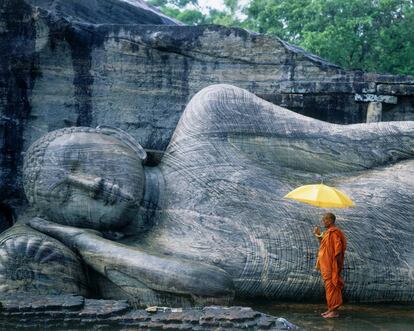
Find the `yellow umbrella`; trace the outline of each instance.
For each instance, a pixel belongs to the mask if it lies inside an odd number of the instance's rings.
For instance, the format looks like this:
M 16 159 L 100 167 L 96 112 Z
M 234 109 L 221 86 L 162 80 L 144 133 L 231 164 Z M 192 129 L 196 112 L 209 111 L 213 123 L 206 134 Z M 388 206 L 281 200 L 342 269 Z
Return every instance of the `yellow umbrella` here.
M 340 191 L 335 188 L 322 184 L 314 184 L 312 185 L 306 185 L 299 187 L 287 194 L 284 198 L 288 198 L 323 208 L 341 208 L 354 207 L 355 205 L 353 201 L 344 193 Z

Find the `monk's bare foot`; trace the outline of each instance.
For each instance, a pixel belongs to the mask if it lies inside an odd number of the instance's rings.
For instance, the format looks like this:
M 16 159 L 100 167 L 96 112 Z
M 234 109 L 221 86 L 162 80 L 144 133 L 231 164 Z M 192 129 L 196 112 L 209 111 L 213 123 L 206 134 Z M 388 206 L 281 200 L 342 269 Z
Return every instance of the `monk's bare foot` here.
M 322 316 L 325 318 L 335 318 L 339 317 L 339 313 L 336 312 L 336 311 L 333 311 L 329 312 L 326 314 Z
M 323 316 L 331 312 L 328 310 L 326 311 L 322 313 L 321 312 L 321 316 Z

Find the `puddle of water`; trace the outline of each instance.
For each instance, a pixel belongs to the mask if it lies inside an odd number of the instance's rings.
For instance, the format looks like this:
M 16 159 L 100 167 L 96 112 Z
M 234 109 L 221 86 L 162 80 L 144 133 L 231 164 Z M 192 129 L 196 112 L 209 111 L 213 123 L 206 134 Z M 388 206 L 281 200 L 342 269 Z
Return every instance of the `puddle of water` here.
M 256 310 L 279 317 L 282 317 L 308 331 L 386 331 L 390 330 L 397 331 L 414 331 L 414 304 L 346 304 L 339 309 L 340 317 L 335 319 L 324 319 L 319 315 L 326 310 L 326 305 L 322 304 L 306 303 L 260 302 L 248 303 L 244 301 L 243 305 L 249 305 Z

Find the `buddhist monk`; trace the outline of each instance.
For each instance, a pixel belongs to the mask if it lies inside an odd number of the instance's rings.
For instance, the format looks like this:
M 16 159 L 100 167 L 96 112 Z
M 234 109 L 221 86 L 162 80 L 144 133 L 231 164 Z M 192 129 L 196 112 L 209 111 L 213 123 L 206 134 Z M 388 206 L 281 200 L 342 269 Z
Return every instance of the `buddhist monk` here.
M 319 239 L 320 245 L 317 261 L 317 267 L 321 272 L 325 287 L 328 310 L 321 314 L 324 318 L 333 318 L 339 316 L 337 310 L 342 304 L 342 290 L 344 286 L 344 282 L 340 275 L 343 268 L 344 259 L 344 255 L 346 247 L 346 238 L 340 229 L 334 225 L 336 218 L 334 214 L 330 213 L 326 213 L 322 218 L 322 222 L 327 231 L 321 232 L 320 227 L 315 227 L 314 232 L 315 236 Z

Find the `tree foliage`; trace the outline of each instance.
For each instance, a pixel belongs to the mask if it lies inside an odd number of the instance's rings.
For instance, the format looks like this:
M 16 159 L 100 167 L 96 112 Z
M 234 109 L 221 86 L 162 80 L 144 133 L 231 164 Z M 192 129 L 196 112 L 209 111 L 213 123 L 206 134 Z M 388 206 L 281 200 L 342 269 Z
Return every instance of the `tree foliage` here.
M 238 0 L 224 0 L 224 10 L 210 9 L 207 13 L 203 13 L 197 0 L 150 0 L 152 4 L 160 8 L 164 13 L 177 19 L 187 24 L 217 24 L 243 27 L 257 32 L 275 35 L 346 68 L 397 74 L 414 74 L 414 0 L 258 0 L 252 0 L 242 9 Z

